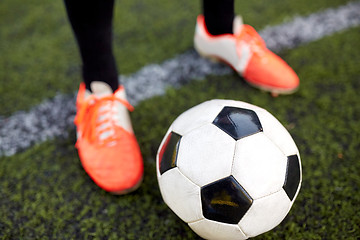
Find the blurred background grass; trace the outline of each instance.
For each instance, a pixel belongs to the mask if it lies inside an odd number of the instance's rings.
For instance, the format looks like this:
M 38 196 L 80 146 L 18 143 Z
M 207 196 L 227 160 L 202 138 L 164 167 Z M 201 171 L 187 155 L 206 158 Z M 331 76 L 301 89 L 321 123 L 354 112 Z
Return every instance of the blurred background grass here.
M 279 227 L 255 239 L 360 239 L 360 188 L 360 124 L 359 92 L 360 88 L 360 28 L 356 27 L 292 50 L 283 51 L 279 54 L 294 68 L 301 80 L 301 87 L 295 95 L 273 98 L 268 94 L 252 88 L 234 73 L 226 76 L 211 76 L 178 89 L 168 89 L 166 95 L 152 98 L 139 104 L 132 115 L 133 123 L 145 161 L 145 179 L 139 190 L 126 196 L 113 196 L 98 188 L 82 169 L 74 146 L 76 133 L 70 128 L 70 137 L 45 142 L 13 156 L 0 158 L 0 239 L 199 239 L 163 202 L 157 184 L 155 170 L 155 155 L 159 144 L 169 125 L 183 111 L 206 100 L 216 98 L 234 99 L 249 102 L 269 110 L 288 128 L 299 148 L 303 166 L 303 184 L 298 198 L 288 216 Z M 38 103 L 58 93 L 74 93 L 80 81 L 80 60 L 66 15 L 61 1 L 36 1 L 2 0 L 0 4 L 0 115 L 7 116 L 19 110 L 26 110 Z M 147 64 L 162 61 L 191 48 L 195 17 L 201 10 L 199 1 L 122 1 L 116 2 L 114 48 L 121 74 L 131 74 Z M 236 1 L 237 12 L 242 14 L 246 22 L 252 24 L 258 29 L 289 20 L 294 16 L 308 14 L 326 8 L 344 4 L 348 1 L 332 0 L 311 1 L 279 0 L 269 2 L 257 1 Z

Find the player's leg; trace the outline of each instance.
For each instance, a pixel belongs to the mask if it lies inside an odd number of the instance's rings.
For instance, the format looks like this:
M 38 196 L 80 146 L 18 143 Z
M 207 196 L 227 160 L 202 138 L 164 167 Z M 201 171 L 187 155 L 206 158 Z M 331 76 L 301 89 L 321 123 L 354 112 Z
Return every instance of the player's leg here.
M 133 131 L 128 111 L 133 109 L 126 99 L 124 87 L 119 85 L 115 61 L 112 51 L 112 24 L 114 0 L 65 0 L 66 8 L 81 54 L 83 65 L 83 76 L 84 82 L 80 86 L 77 98 L 77 111 L 75 122 L 77 129 L 77 141 L 76 145 L 82 165 L 91 178 L 103 189 L 116 194 L 124 194 L 137 188 L 142 180 L 143 170 L 143 163 L 139 147 Z
M 233 31 L 234 9 L 234 0 L 225 0 L 218 1 L 209 0 L 211 1 L 203 0 L 203 13 L 206 25 L 209 32 L 213 35 L 219 35 L 228 33 L 232 35 Z
M 209 58 L 221 60 L 227 63 L 241 75 L 250 84 L 258 88 L 271 92 L 276 95 L 279 94 L 289 94 L 295 92 L 299 85 L 299 79 L 295 72 L 278 56 L 266 48 L 265 42 L 250 25 L 243 24 L 240 16 L 234 17 L 234 0 L 203 0 L 203 15 L 198 16 L 194 40 L 195 49 L 202 55 Z
M 88 90 L 91 90 L 90 87 L 91 82 L 96 81 L 103 81 L 110 85 L 110 86 L 114 92 L 118 87 L 118 74 L 112 49 L 112 24 L 114 0 L 98 1 L 100 0 L 65 0 L 65 4 L 67 12 L 74 34 L 76 38 L 81 55 L 83 65 L 82 69 L 83 73 L 83 79 Z

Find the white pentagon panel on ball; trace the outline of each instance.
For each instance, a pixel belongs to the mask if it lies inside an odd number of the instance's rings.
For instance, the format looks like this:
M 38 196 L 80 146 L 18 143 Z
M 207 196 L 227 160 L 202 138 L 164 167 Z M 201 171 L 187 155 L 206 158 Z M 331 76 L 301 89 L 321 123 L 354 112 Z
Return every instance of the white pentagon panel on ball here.
M 254 200 L 252 205 L 245 215 L 238 224 L 243 232 L 249 237 L 253 237 L 268 231 L 280 224 L 290 210 L 291 204 L 290 200 L 284 191 L 280 189 L 280 191 L 259 199 Z
M 208 123 L 211 123 L 222 109 L 224 106 L 222 101 L 212 100 L 211 101 L 207 101 L 196 106 L 191 108 L 178 116 L 171 126 L 174 131 L 182 135 L 184 135 L 190 131 L 194 129 L 202 126 Z
M 243 240 L 247 239 L 246 235 L 242 232 L 239 226 L 235 224 L 228 224 L 212 221 L 210 220 L 205 219 L 194 222 L 188 224 L 192 230 L 198 234 L 201 237 L 205 239 L 228 240 Z
M 159 185 L 162 196 L 167 205 L 171 208 L 174 213 L 180 217 L 183 221 L 188 222 L 192 222 L 203 218 L 202 213 L 201 201 L 200 194 L 200 187 L 193 183 L 182 174 L 176 167 L 167 171 L 158 178 Z
M 235 153 L 232 174 L 240 184 L 249 194 L 254 199 L 256 199 L 278 191 L 283 186 L 285 179 L 287 163 L 287 158 L 277 146 L 272 142 L 262 133 L 258 133 L 251 136 L 238 140 L 236 143 Z
M 236 141 L 231 137 L 213 124 L 207 124 L 190 132 L 182 137 L 179 149 L 178 156 L 177 166 L 183 174 L 200 187 L 212 182 L 228 176 L 231 174 L 231 170 L 235 146 Z
M 257 114 L 263 127 L 263 131 L 266 136 L 272 141 L 282 150 L 285 155 L 289 155 L 298 154 L 298 150 L 296 145 L 293 139 L 285 127 L 271 114 L 267 111 L 265 110 L 261 110 L 263 111 L 257 111 Z

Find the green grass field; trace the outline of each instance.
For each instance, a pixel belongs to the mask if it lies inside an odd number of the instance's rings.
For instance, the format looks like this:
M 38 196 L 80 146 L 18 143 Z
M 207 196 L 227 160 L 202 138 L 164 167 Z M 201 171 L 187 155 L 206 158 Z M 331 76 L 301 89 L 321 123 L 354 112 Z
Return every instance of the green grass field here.
M 302 160 L 303 172 L 302 189 L 289 214 L 281 224 L 273 230 L 253 239 L 360 239 L 360 106 L 360 27 L 355 27 L 299 47 L 279 53 L 299 75 L 301 82 L 300 90 L 292 95 L 275 98 L 248 85 L 235 73 L 225 76 L 210 76 L 177 89 L 169 88 L 164 96 L 158 96 L 140 103 L 132 114 L 133 125 L 142 150 L 145 163 L 145 174 L 143 184 L 136 192 L 123 196 L 114 196 L 98 188 L 83 170 L 74 147 L 75 131 L 70 126 L 68 138 L 59 138 L 36 145 L 10 157 L 0 157 L 0 239 L 200 239 L 163 203 L 157 183 L 155 169 L 155 155 L 161 140 L 172 121 L 185 110 L 206 100 L 217 98 L 241 100 L 263 107 L 276 116 L 290 132 L 298 146 Z M 80 59 L 61 1 L 36 1 L 2 0 L 0 4 L 0 116 L 9 116 L 18 110 L 27 110 L 46 99 L 54 96 L 58 93 L 74 93 L 80 81 Z M 114 46 L 121 74 L 130 74 L 151 63 L 159 63 L 191 48 L 195 19 L 201 8 L 198 1 L 140 1 L 123 0 L 117 2 L 116 9 Z M 296 15 L 305 15 L 327 8 L 346 4 L 345 0 L 324 0 L 312 1 L 278 0 L 267 3 L 258 0 L 236 2 L 237 12 L 242 14 L 246 22 L 252 24 L 258 29 L 288 21 Z

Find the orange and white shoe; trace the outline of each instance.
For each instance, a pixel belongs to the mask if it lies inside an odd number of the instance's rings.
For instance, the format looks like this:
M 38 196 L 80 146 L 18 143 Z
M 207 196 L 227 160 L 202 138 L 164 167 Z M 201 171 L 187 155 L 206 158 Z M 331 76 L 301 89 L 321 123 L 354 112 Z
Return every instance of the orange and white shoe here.
M 143 163 L 140 149 L 133 131 L 128 110 L 132 111 L 133 108 L 126 99 L 125 90 L 121 85 L 114 94 L 108 84 L 101 82 L 92 82 L 91 87 L 92 93 L 85 88 L 85 84 L 81 83 L 77 98 L 77 113 L 75 119 L 75 123 L 77 127 L 77 142 L 76 144 L 81 162 L 85 170 L 97 185 L 105 190 L 115 194 L 124 194 L 134 190 L 139 186 L 142 180 L 143 172 Z
M 209 58 L 223 61 L 229 65 L 242 76 L 249 84 L 266 91 L 273 93 L 274 95 L 281 94 L 290 94 L 296 91 L 299 85 L 299 79 L 297 75 L 289 65 L 278 56 L 266 48 L 265 43 L 258 33 L 250 26 L 243 23 L 240 16 L 235 17 L 233 24 L 233 34 L 211 35 L 206 28 L 204 17 L 200 14 L 197 19 L 194 40 L 194 45 L 199 54 Z

